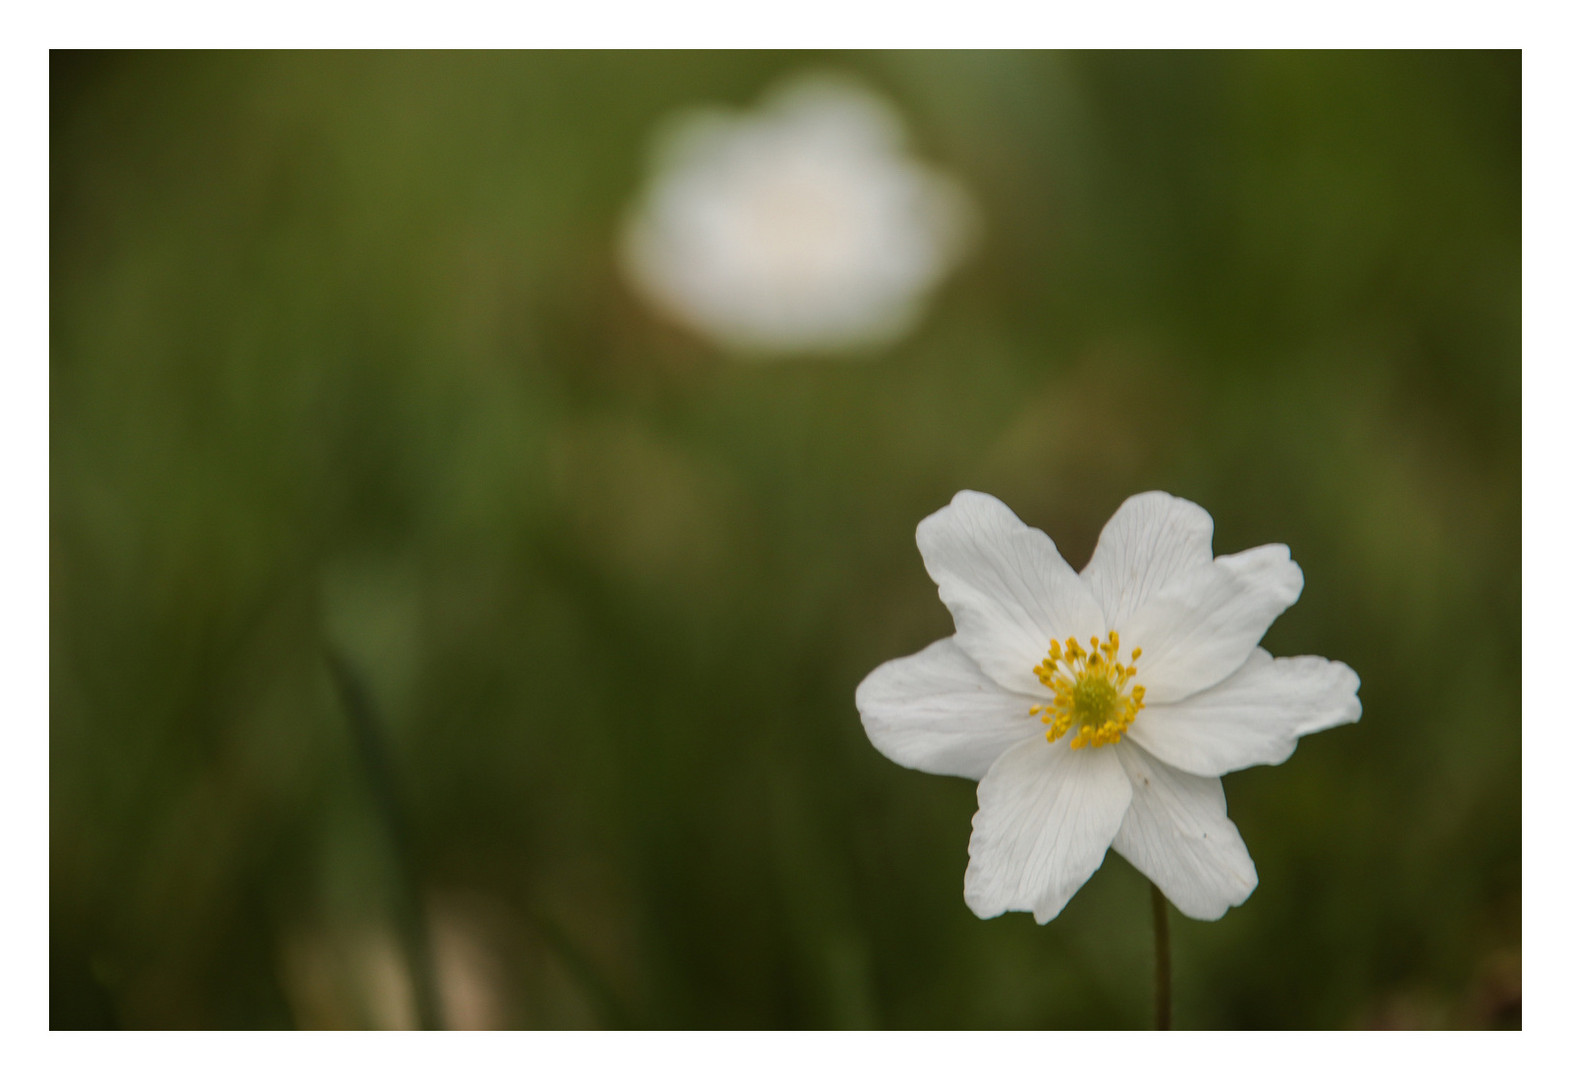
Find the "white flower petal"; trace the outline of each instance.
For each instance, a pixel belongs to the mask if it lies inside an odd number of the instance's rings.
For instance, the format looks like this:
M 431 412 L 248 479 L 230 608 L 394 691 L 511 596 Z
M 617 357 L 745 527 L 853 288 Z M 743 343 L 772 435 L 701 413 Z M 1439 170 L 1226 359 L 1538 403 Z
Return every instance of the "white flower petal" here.
M 1052 541 L 1042 531 L 1025 526 L 998 498 L 971 491 L 960 491 L 948 506 L 922 520 L 915 535 L 928 571 L 956 622 L 956 641 L 999 686 L 1021 693 L 1041 695 L 1042 687 L 1032 671 L 1047 654 L 1051 639 L 1106 633 L 1106 623 L 1095 596 L 1059 554 Z
M 1102 530 L 1095 553 L 1081 574 L 1105 612 L 1109 628 L 1123 631 L 1126 620 L 1169 581 L 1211 563 L 1213 523 L 1209 514 L 1196 504 L 1157 490 L 1132 496 L 1123 503 Z
M 1136 682 L 1146 687 L 1146 703 L 1155 704 L 1178 701 L 1215 684 L 1240 669 L 1273 621 L 1300 597 L 1304 577 L 1284 544 L 1270 544 L 1220 558 L 1171 580 L 1131 616 L 1120 632 L 1125 645 L 1143 649 Z
M 935 642 L 917 654 L 883 663 L 864 679 L 856 691 L 856 703 L 866 731 L 875 748 L 899 765 L 927 772 L 980 780 L 998 757 L 1008 748 L 1044 731 L 1042 723 L 1028 713 L 1033 701 L 1000 689 L 950 637 Z
M 1128 742 L 1117 745 L 1115 754 L 1126 771 L 1133 793 L 1127 814 L 1111 846 L 1158 887 L 1180 912 L 1193 919 L 1215 920 L 1250 896 L 1258 882 L 1254 865 L 1237 830 L 1226 814 L 1226 803 L 1221 780 L 1193 775 L 1167 767 Z
M 1173 704 L 1148 706 L 1138 715 L 1127 736 L 1168 765 L 1202 776 L 1214 776 L 1251 766 L 1280 764 L 1293 753 L 1298 737 L 1341 724 L 1360 719 L 1359 676 L 1345 664 L 1313 656 L 1274 658 L 1264 650 L 1256 648 L 1242 668 L 1216 685 Z
M 1130 783 L 1116 755 L 1109 750 L 1070 750 L 1066 738 L 1051 744 L 1039 736 L 1005 751 L 980 782 L 965 881 L 965 900 L 974 913 L 985 919 L 1013 910 L 1030 910 L 1039 924 L 1052 920 L 1102 862 L 1113 836 L 1117 833 L 1131 799 Z

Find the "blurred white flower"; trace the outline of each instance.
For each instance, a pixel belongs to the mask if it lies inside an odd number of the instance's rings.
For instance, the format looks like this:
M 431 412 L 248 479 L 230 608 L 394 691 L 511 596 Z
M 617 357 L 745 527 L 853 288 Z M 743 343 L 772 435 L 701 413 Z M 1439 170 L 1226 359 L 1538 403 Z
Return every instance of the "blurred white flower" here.
M 980 780 L 965 882 L 965 902 L 982 918 L 1028 909 L 1040 924 L 1052 920 L 1102 862 L 1109 845 L 1157 885 L 1179 910 L 1192 918 L 1214 920 L 1249 897 L 1258 881 L 1252 861 L 1227 812 L 1220 774 L 1287 759 L 1300 736 L 1359 719 L 1358 676 L 1344 664 L 1319 657 L 1273 658 L 1256 644 L 1277 616 L 1298 599 L 1304 578 L 1285 546 L 1276 543 L 1213 559 L 1211 517 L 1197 505 L 1158 491 L 1130 497 L 1105 526 L 1091 560 L 1077 576 L 1043 532 L 1026 526 L 994 497 L 965 490 L 917 526 L 917 544 L 957 631 L 912 656 L 883 663 L 860 684 L 855 698 L 868 736 L 883 755 L 910 768 Z
M 776 91 L 751 115 L 711 107 L 677 115 L 657 140 L 653 177 L 625 224 L 621 250 L 623 269 L 647 300 L 676 320 L 734 350 L 753 355 L 865 348 L 893 341 L 915 325 L 927 294 L 961 257 L 974 227 L 973 205 L 956 183 L 907 157 L 902 147 L 902 123 L 889 106 L 862 88 L 835 76 L 801 77 Z

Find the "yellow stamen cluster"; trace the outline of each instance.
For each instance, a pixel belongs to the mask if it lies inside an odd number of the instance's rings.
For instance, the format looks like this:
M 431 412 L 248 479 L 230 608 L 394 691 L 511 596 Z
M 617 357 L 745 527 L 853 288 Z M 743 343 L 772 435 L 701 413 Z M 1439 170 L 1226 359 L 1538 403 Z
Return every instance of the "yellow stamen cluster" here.
M 1119 638 L 1116 631 L 1109 631 L 1106 642 L 1091 636 L 1089 651 L 1070 636 L 1062 645 L 1055 639 L 1050 642 L 1050 653 L 1033 671 L 1039 681 L 1053 692 L 1053 703 L 1033 706 L 1029 712 L 1048 726 L 1046 737 L 1051 743 L 1076 728 L 1070 747 L 1076 749 L 1119 742 L 1143 706 L 1145 687 L 1128 684 L 1138 671 L 1133 665 L 1143 651 L 1135 647 L 1127 667 L 1118 660 Z

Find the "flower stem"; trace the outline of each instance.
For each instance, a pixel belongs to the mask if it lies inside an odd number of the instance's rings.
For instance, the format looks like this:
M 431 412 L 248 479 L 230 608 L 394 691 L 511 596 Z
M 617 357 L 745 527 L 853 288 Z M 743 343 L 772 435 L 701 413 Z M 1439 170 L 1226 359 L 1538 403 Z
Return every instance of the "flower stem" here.
M 1171 1008 L 1171 956 L 1167 902 L 1159 888 L 1153 883 L 1151 887 L 1152 906 L 1155 934 L 1155 1029 L 1160 1030 L 1172 1030 Z

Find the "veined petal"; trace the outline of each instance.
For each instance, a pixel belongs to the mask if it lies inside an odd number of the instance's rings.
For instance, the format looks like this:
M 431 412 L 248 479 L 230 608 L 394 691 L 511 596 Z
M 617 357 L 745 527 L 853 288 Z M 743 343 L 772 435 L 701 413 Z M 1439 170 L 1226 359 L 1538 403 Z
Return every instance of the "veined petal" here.
M 1196 504 L 1164 492 L 1154 491 L 1131 496 L 1122 504 L 1102 530 L 1095 552 L 1081 575 L 1102 606 L 1109 628 L 1125 631 L 1126 620 L 1169 581 L 1207 565 L 1212 561 L 1213 522 L 1209 514 Z
M 1300 597 L 1304 577 L 1284 544 L 1270 544 L 1227 556 L 1174 578 L 1137 610 L 1119 630 L 1126 642 L 1143 650 L 1137 681 L 1145 686 L 1147 705 L 1178 701 L 1216 684 L 1239 669 L 1274 620 Z
M 1282 763 L 1293 753 L 1298 737 L 1360 719 L 1359 677 L 1348 665 L 1314 656 L 1275 658 L 1258 647 L 1239 670 L 1214 686 L 1175 703 L 1145 707 L 1129 731 L 1127 736 L 1165 763 L 1190 773 L 1211 777 L 1256 765 Z
M 950 638 L 945 637 L 916 654 L 881 664 L 860 683 L 855 698 L 866 731 L 875 748 L 898 764 L 927 772 L 980 780 L 996 759 L 1013 745 L 1042 733 L 1042 724 L 1028 713 L 1033 701 L 1002 689 Z
M 1106 624 L 1096 597 L 1059 554 L 1051 539 L 1038 529 L 1027 527 L 997 498 L 972 491 L 960 491 L 949 505 L 921 521 L 915 537 L 928 571 L 956 623 L 955 640 L 999 686 L 1021 693 L 1040 693 L 1041 686 L 1032 672 L 1047 654 L 1051 639 L 1105 633 Z
M 1114 749 L 1132 787 L 1132 800 L 1112 847 L 1158 887 L 1180 912 L 1193 919 L 1215 920 L 1250 896 L 1258 882 L 1254 865 L 1237 830 L 1226 814 L 1226 803 L 1221 780 L 1191 775 L 1165 765 L 1126 741 Z
M 985 919 L 1013 910 L 1030 910 L 1039 924 L 1052 920 L 1101 863 L 1131 801 L 1130 783 L 1116 755 L 1108 750 L 1071 751 L 1065 739 L 1052 743 L 1037 737 L 1017 745 L 1000 756 L 980 782 L 965 881 L 965 900 L 974 913 Z

